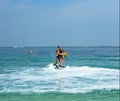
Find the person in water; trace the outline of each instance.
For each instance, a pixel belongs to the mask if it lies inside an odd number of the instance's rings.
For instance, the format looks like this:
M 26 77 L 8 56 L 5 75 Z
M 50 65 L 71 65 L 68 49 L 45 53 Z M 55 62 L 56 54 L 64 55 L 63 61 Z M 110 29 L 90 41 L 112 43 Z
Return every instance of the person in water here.
M 60 65 L 58 66 L 62 66 L 63 68 L 64 64 L 64 55 L 63 57 L 62 53 L 65 52 L 60 46 L 57 46 L 56 53 L 56 62 Z

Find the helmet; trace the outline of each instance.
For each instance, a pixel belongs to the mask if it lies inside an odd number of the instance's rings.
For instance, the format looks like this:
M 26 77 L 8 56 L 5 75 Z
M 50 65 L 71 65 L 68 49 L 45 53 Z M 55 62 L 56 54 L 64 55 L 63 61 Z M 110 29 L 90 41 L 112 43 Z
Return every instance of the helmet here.
M 57 46 L 57 48 L 60 48 L 60 46 Z

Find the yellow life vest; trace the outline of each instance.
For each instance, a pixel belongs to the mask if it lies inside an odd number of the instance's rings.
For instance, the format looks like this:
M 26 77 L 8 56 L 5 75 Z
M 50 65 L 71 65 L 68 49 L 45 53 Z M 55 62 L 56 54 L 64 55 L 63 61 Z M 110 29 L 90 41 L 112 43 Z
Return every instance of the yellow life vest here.
M 68 53 L 67 52 L 63 52 L 59 55 L 62 55 L 64 57 L 68 55 Z

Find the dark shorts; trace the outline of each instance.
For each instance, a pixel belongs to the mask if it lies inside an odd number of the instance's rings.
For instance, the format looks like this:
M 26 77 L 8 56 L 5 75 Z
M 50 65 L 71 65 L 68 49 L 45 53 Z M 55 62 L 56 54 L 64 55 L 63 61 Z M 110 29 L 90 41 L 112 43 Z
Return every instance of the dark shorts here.
M 62 55 L 58 55 L 57 58 L 59 61 L 62 57 Z

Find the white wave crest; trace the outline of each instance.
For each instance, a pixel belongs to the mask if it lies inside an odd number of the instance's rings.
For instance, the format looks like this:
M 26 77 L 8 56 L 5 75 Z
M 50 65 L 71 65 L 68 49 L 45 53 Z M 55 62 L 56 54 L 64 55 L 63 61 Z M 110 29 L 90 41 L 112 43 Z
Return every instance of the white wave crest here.
M 63 69 L 58 70 L 53 68 L 53 64 L 49 64 L 49 65 L 41 69 L 42 68 L 33 68 L 35 67 L 28 68 L 22 71 L 18 71 L 8 74 L 0 74 L 0 88 L 1 88 L 0 92 L 46 92 L 53 91 L 75 93 L 82 93 L 89 92 L 95 90 L 101 90 L 105 89 L 109 90 L 114 89 L 119 89 L 119 70 L 115 69 L 100 68 L 96 67 L 83 66 L 79 67 L 75 66 L 67 66 Z

